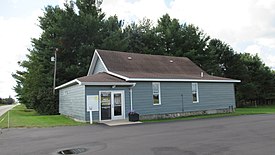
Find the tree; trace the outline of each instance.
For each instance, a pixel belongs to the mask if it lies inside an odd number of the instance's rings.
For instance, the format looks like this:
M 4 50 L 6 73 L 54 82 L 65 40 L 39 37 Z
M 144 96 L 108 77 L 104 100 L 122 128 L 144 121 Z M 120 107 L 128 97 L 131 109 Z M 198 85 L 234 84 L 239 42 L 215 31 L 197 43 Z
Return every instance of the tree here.
M 144 18 L 143 20 L 139 21 L 139 23 L 133 23 L 127 26 L 126 27 L 123 32 L 124 36 L 128 41 L 128 46 L 127 51 L 141 53 L 153 54 L 155 51 L 159 51 L 157 49 L 157 38 L 156 34 L 155 29 L 151 20 L 149 19 Z
M 15 103 L 15 100 L 13 98 L 12 99 L 10 95 L 9 98 L 0 98 L 0 104 L 10 105 L 11 104 Z
M 33 108 L 38 112 L 42 114 L 56 114 L 58 111 L 58 101 L 57 103 L 58 93 L 54 97 L 52 84 L 53 78 L 53 72 L 54 64 L 49 60 L 53 54 L 55 49 L 58 48 L 57 74 L 56 85 L 62 84 L 77 77 L 86 75 L 92 55 L 92 51 L 102 43 L 102 39 L 101 30 L 103 22 L 104 14 L 95 6 L 94 1 L 86 0 L 77 0 L 75 3 L 71 1 L 65 4 L 65 8 L 62 9 L 57 6 L 56 7 L 48 6 L 45 8 L 44 15 L 39 18 L 39 26 L 42 30 L 41 37 L 32 39 L 32 48 L 29 50 L 30 54 L 26 55 L 28 59 L 19 64 L 27 71 L 22 72 L 18 71 L 12 76 L 17 80 L 17 84 L 14 89 L 17 92 L 19 101 L 24 104 L 29 108 Z M 78 14 L 74 11 L 75 5 L 79 10 Z
M 124 25 L 124 21 L 115 16 L 106 17 L 94 0 L 78 0 L 64 3 L 64 10 L 57 6 L 49 6 L 45 7 L 43 16 L 39 17 L 39 26 L 42 30 L 41 37 L 32 39 L 32 45 L 26 60 L 18 64 L 25 69 L 22 71 L 17 71 L 12 75 L 16 81 L 16 85 L 14 89 L 17 93 L 18 100 L 29 108 L 33 108 L 43 114 L 56 114 L 58 111 L 58 93 L 53 95 L 53 79 L 54 63 L 49 60 L 54 55 L 54 51 L 58 48 L 57 57 L 57 72 L 56 85 L 60 85 L 81 76 L 85 76 L 88 70 L 93 52 L 95 48 L 125 51 L 150 54 L 178 56 L 186 56 L 210 74 L 225 77 L 242 80 L 242 83 L 236 85 L 238 102 L 245 102 L 248 100 L 258 100 L 275 99 L 274 94 L 275 90 L 275 73 L 262 62 L 258 56 L 237 53 L 227 44 L 218 39 L 210 39 L 204 32 L 194 25 L 185 23 L 181 24 L 178 19 L 172 18 L 167 14 L 163 15 L 154 27 L 150 19 L 144 19 L 138 23 L 133 23 L 129 25 Z
M 206 48 L 207 43 L 210 38 L 210 37 L 206 35 L 201 31 L 200 32 L 199 28 L 191 24 L 180 24 L 178 20 L 176 19 L 171 19 L 169 15 L 165 13 L 165 15 L 161 17 L 158 21 L 158 25 L 156 27 L 156 34 L 158 42 L 156 46 L 158 47 L 156 51 L 159 51 L 158 54 L 170 55 L 175 56 L 185 56 L 189 58 L 198 65 L 202 67 L 204 61 L 208 59 L 208 56 L 205 50 Z
M 208 46 L 207 44 L 207 53 L 208 59 L 203 65 L 205 70 L 206 70 L 213 75 L 220 76 L 227 76 L 229 74 L 227 74 L 234 64 L 233 61 L 235 62 L 234 59 L 235 54 L 233 49 L 228 45 L 225 43 L 224 43 L 218 39 L 212 39 L 209 42 Z M 236 65 L 234 68 L 237 67 Z
M 177 19 L 171 19 L 169 15 L 168 14 L 164 14 L 158 21 L 158 24 L 156 28 L 156 34 L 158 41 L 157 48 L 158 46 L 158 54 L 169 55 L 175 55 L 175 54 L 179 49 L 177 48 L 179 44 L 180 40 L 181 31 L 181 27 Z
M 263 104 L 268 99 L 273 99 L 275 98 L 274 94 L 275 90 L 274 86 L 275 86 L 274 74 L 272 74 L 272 72 L 269 67 L 266 67 L 265 65 L 258 56 L 259 55 L 252 55 L 248 53 L 243 53 L 245 54 L 241 54 L 240 61 L 244 64 L 245 68 L 243 69 L 243 73 L 239 75 L 239 79 L 243 80 L 242 81 L 241 83 L 237 85 L 238 90 L 239 88 L 238 94 L 238 98 L 239 100 L 241 105 L 247 103 L 252 104 L 253 101 L 255 105 L 256 104 Z
M 121 51 L 125 51 L 127 49 L 128 45 L 128 40 L 123 34 L 123 28 L 122 30 L 123 24 L 124 24 L 122 20 L 118 20 L 117 16 L 112 16 L 105 20 L 104 22 L 104 26 L 102 31 L 103 37 L 104 39 L 102 40 L 101 49 L 109 49 Z
M 208 36 L 202 31 L 197 27 L 191 24 L 190 25 L 184 24 L 182 26 L 182 34 L 181 41 L 179 45 L 180 49 L 176 56 L 185 56 L 189 58 L 199 66 L 202 67 L 205 62 L 205 61 L 209 61 L 209 56 L 206 50 L 207 47 L 206 46 L 210 37 Z

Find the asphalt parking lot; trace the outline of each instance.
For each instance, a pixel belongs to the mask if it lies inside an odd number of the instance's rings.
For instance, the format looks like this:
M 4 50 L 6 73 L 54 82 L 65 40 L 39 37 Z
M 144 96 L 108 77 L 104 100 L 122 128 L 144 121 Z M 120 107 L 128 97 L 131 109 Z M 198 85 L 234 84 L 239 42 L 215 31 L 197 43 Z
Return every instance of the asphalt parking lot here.
M 24 128 L 18 129 L 5 129 L 0 136 L 0 155 L 56 155 L 58 151 L 73 148 L 87 148 L 86 152 L 79 155 L 106 155 L 110 154 L 115 155 L 275 155 L 275 115 L 251 115 L 249 116 L 241 116 L 207 119 L 184 121 L 179 121 L 160 123 L 145 123 L 141 124 L 112 127 L 100 124 L 96 125 L 65 127 L 43 128 L 36 128 L 28 129 Z

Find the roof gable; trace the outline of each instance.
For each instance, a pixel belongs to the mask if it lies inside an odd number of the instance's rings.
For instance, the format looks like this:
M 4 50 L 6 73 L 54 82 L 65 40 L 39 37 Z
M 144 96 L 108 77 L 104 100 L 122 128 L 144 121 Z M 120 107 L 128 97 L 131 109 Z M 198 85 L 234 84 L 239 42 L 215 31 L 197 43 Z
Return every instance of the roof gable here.
M 95 51 L 92 58 L 90 66 L 88 72 L 87 76 L 96 74 L 100 72 L 107 72 L 107 69 L 105 65 L 99 55 L 96 49 Z

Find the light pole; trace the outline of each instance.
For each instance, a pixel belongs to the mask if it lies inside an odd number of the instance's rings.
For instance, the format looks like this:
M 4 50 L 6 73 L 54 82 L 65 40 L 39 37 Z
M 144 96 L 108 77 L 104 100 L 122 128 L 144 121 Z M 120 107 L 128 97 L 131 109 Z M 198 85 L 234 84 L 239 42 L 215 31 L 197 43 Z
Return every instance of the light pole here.
M 57 54 L 58 48 L 56 48 L 55 51 L 55 56 L 53 57 L 51 57 L 51 61 L 54 61 L 54 73 L 53 86 L 53 94 L 55 94 L 55 90 L 56 80 L 56 74 L 57 60 Z

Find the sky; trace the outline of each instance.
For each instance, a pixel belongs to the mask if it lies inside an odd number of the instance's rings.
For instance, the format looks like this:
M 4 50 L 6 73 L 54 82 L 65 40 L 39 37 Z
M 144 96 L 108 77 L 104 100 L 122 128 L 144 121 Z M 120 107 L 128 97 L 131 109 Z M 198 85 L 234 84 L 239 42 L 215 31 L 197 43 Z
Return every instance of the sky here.
M 167 13 L 173 18 L 178 19 L 180 23 L 185 23 L 197 25 L 201 30 L 212 38 L 217 38 L 228 44 L 237 52 L 247 52 L 253 54 L 258 54 L 265 64 L 275 70 L 275 0 L 103 0 L 101 7 L 106 16 L 117 15 L 119 19 L 123 19 L 128 24 L 147 18 L 152 20 L 156 24 L 158 19 L 163 15 Z M 28 48 L 31 48 L 31 38 L 38 38 L 42 32 L 38 26 L 38 16 L 42 16 L 44 7 L 48 5 L 59 5 L 62 9 L 63 3 L 67 0 L 0 0 L 0 50 L 1 54 L 0 59 L 0 98 L 14 97 L 16 94 L 13 89 L 16 83 L 11 74 L 18 70 L 22 70 L 16 62 L 25 60 L 28 53 Z

